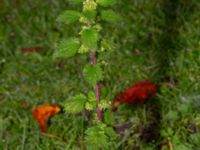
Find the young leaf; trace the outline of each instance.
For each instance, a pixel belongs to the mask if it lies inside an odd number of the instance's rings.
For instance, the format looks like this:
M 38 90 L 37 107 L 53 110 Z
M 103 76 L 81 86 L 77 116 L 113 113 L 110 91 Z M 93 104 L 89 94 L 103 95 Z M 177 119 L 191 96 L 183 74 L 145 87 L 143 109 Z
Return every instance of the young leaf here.
M 114 5 L 116 2 L 116 0 L 98 0 L 96 1 L 98 5 L 99 4 L 101 6 L 106 7 Z
M 67 10 L 65 11 L 58 16 L 57 21 L 62 22 L 68 24 L 73 23 L 79 20 L 79 19 L 81 15 L 81 13 L 76 11 L 71 10 Z
M 97 3 L 93 0 L 87 0 L 83 2 L 83 12 L 88 11 L 96 10 L 97 7 Z
M 89 52 L 89 49 L 83 45 L 81 45 L 78 51 L 78 53 L 85 53 Z
M 78 39 L 74 38 L 70 38 L 70 39 L 63 40 L 58 46 L 58 50 L 54 53 L 53 58 L 57 58 L 58 57 L 62 58 L 66 58 L 74 56 L 77 52 L 80 47 L 80 41 Z
M 94 29 L 84 29 L 81 33 L 81 37 L 83 45 L 90 49 L 97 49 L 97 44 L 99 36 L 98 37 L 98 32 Z
M 100 24 L 97 24 L 93 26 L 94 30 L 95 28 L 97 32 L 99 32 L 103 29 L 102 28 Z
M 76 95 L 73 97 L 72 98 L 70 101 L 65 103 L 65 111 L 69 113 L 78 113 L 83 111 L 84 109 L 85 104 L 87 100 L 86 96 L 82 94 L 78 94 L 80 95 Z
M 86 65 L 83 70 L 83 74 L 86 80 L 89 84 L 93 86 L 96 85 L 97 82 L 103 79 L 103 73 L 101 68 L 99 64 L 95 65 Z
M 93 111 L 96 106 L 96 102 L 86 102 L 85 107 L 86 110 L 90 110 L 91 111 L 92 109 Z
M 93 110 L 96 106 L 96 100 L 95 93 L 91 91 L 88 93 L 88 100 L 85 107 L 87 110 Z
M 119 21 L 120 20 L 120 16 L 113 11 L 111 10 L 104 10 L 102 11 L 101 12 L 101 19 L 108 22 L 113 23 L 115 23 Z
M 98 107 L 102 110 L 104 110 L 110 107 L 111 104 L 110 101 L 109 101 L 105 99 L 101 99 L 99 105 L 98 103 Z

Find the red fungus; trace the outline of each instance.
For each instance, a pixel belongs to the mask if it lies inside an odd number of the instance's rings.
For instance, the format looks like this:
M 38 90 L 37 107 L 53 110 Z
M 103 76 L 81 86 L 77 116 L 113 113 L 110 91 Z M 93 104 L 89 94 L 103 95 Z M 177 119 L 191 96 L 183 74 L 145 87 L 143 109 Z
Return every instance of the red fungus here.
M 131 86 L 127 88 L 122 92 L 116 95 L 112 103 L 112 110 L 113 112 L 117 110 L 117 107 L 121 104 L 125 103 L 130 104 L 138 103 L 142 103 L 147 100 L 151 98 L 156 95 L 156 93 L 159 87 L 158 85 L 150 81 L 146 80 L 142 81 L 139 81 L 134 84 Z

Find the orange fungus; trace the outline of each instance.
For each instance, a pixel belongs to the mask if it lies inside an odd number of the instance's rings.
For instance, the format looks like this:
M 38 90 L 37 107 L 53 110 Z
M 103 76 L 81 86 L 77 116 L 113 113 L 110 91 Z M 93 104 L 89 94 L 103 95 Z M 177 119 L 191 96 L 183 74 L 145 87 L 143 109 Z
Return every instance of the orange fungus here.
M 61 108 L 55 105 L 48 104 L 45 104 L 38 106 L 32 109 L 32 114 L 37 121 L 38 121 L 41 133 L 47 133 L 47 123 L 48 119 L 61 111 Z

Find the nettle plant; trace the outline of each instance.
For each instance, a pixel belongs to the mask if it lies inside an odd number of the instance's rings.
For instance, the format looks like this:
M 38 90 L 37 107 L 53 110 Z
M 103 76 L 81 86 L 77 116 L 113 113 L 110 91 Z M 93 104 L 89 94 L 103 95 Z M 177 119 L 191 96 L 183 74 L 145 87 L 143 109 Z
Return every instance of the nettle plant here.
M 110 125 L 113 123 L 114 119 L 112 112 L 110 110 L 110 101 L 100 96 L 100 81 L 104 79 L 103 67 L 105 67 L 105 63 L 102 59 L 98 59 L 97 55 L 103 55 L 114 48 L 114 44 L 109 40 L 101 36 L 104 31 L 102 26 L 102 22 L 104 21 L 112 23 L 118 22 L 120 17 L 112 10 L 108 8 L 116 3 L 116 0 L 78 0 L 82 5 L 82 13 L 74 10 L 67 10 L 63 12 L 58 16 L 57 21 L 62 22 L 68 25 L 75 23 L 79 21 L 81 26 L 81 30 L 77 36 L 65 39 L 58 44 L 58 50 L 53 54 L 54 58 L 60 57 L 64 58 L 68 58 L 74 56 L 78 53 L 82 55 L 88 55 L 90 58 L 90 62 L 84 66 L 84 68 L 82 72 L 84 77 L 91 89 L 87 94 L 79 93 L 68 100 L 65 105 L 65 111 L 68 113 L 74 114 L 82 112 L 86 110 L 93 112 L 92 125 L 85 130 L 85 136 L 84 138 L 87 149 L 109 149 L 115 147 L 116 134 L 113 129 Z

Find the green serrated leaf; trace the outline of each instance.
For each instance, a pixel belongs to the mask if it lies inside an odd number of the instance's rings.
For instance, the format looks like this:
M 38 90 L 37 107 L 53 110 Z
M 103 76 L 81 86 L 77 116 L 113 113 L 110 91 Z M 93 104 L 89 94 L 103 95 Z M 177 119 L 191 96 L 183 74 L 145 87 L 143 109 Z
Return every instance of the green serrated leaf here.
M 57 21 L 62 22 L 68 24 L 74 23 L 74 22 L 78 21 L 81 15 L 81 13 L 76 11 L 71 10 L 67 10 L 65 11 L 58 16 Z
M 101 5 L 99 6 L 108 7 L 113 5 L 118 1 L 114 0 L 97 0 L 97 2 L 96 0 L 97 4 Z
M 105 130 L 106 135 L 112 140 L 116 140 L 117 139 L 117 135 L 115 131 L 114 131 L 112 127 L 106 127 Z
M 110 147 L 109 146 L 109 142 L 107 141 L 109 141 L 107 136 L 105 134 L 104 128 L 103 128 L 99 126 L 95 126 L 95 127 L 88 128 L 85 132 L 86 136 L 85 137 L 85 142 L 87 146 L 87 149 L 96 150 L 102 148 L 102 149 Z
M 86 96 L 82 94 L 78 94 L 80 95 L 75 95 L 74 98 L 73 96 L 71 100 L 65 103 L 65 111 L 68 113 L 74 113 L 72 114 L 82 112 L 84 109 L 85 104 L 87 100 Z
M 90 49 L 92 49 L 96 50 L 97 48 L 97 44 L 99 37 L 98 33 L 96 29 L 83 29 L 82 33 L 81 31 L 81 36 L 82 42 L 84 46 Z
M 83 70 L 83 74 L 85 79 L 89 84 L 93 86 L 97 84 L 97 82 L 103 79 L 103 73 L 101 68 L 99 64 L 95 64 L 97 65 L 86 65 Z
M 113 124 L 115 120 L 113 112 L 109 111 L 111 110 L 106 110 L 103 114 L 103 118 L 104 122 L 108 125 L 113 125 Z
M 64 40 L 63 41 L 59 43 L 58 48 L 58 50 L 54 53 L 53 58 L 66 58 L 74 56 L 77 52 L 80 47 L 80 41 L 76 38 L 72 38 Z
M 108 22 L 113 23 L 119 22 L 120 18 L 120 16 L 113 11 L 111 10 L 105 10 L 101 11 L 101 19 Z

